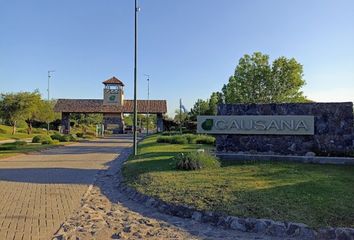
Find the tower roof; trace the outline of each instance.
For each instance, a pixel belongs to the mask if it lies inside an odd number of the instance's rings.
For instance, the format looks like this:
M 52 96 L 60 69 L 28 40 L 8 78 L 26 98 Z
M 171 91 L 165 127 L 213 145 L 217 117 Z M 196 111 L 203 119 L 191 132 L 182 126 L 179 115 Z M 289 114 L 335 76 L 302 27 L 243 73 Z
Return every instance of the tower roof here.
M 123 82 L 119 80 L 119 79 L 114 76 L 113 77 L 109 79 L 102 82 L 102 83 L 106 85 L 107 84 L 115 84 L 119 85 L 124 86 Z

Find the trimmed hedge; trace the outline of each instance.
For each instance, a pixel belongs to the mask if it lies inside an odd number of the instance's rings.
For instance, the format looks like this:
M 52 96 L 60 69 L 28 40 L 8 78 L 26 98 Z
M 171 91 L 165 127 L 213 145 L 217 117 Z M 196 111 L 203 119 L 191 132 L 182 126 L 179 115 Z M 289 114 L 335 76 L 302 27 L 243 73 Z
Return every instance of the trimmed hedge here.
M 51 141 L 52 139 L 50 136 L 46 135 L 37 135 L 32 138 L 32 143 L 42 143 L 44 141 Z
M 215 143 L 215 138 L 212 136 L 204 135 L 184 134 L 182 135 L 172 135 L 168 136 L 162 135 L 164 136 L 159 136 L 156 141 L 159 143 L 181 144 L 188 144 L 186 143 L 193 144 L 203 144 L 214 145 Z
M 54 133 L 56 134 L 51 135 L 51 138 L 54 140 L 58 140 L 60 142 L 76 142 L 77 140 L 77 138 L 73 135 L 69 134 L 71 135 L 62 135 L 58 133 Z

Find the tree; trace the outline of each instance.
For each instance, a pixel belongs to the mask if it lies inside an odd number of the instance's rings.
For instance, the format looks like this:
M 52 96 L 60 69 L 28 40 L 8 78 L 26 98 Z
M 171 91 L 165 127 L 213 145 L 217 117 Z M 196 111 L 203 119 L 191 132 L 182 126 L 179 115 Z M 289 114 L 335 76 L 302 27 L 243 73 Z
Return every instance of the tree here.
M 221 92 L 213 92 L 210 97 L 208 105 L 209 105 L 208 115 L 216 115 L 217 113 L 217 105 L 223 103 L 223 96 Z
M 32 101 L 35 97 L 36 93 L 21 92 L 19 93 L 11 93 L 1 94 L 0 107 L 0 111 L 3 119 L 4 119 L 13 127 L 12 134 L 16 134 L 16 126 L 19 120 L 28 120 L 32 115 L 34 110 L 34 106 Z
M 194 105 L 189 114 L 190 118 L 192 121 L 196 121 L 198 115 L 216 115 L 217 113 L 217 105 L 223 103 L 223 94 L 220 92 L 213 92 L 210 97 L 210 98 L 206 100 L 198 99 L 196 103 Z
M 38 110 L 38 112 L 36 116 L 36 120 L 47 123 L 47 124 L 55 120 L 56 119 L 60 119 L 60 113 L 55 113 L 54 110 L 55 101 L 50 101 L 42 100 L 40 103 Z
M 188 113 L 182 111 L 181 113 L 180 110 L 181 109 L 176 109 L 175 112 L 174 121 L 175 121 L 180 124 L 187 120 L 188 118 Z
M 32 134 L 32 124 L 34 120 L 39 120 L 39 115 L 43 106 L 43 102 L 42 102 L 40 94 L 38 90 L 37 90 L 33 92 L 28 92 L 18 93 L 20 100 L 25 106 L 24 111 L 23 109 L 22 114 L 28 127 L 27 132 L 28 134 Z
M 189 116 L 190 114 L 190 118 L 192 121 L 196 121 L 198 115 L 208 115 L 209 108 L 209 104 L 208 101 L 205 101 L 201 99 L 198 99 L 191 110 L 190 111 Z
M 222 91 L 224 99 L 226 103 L 270 103 L 293 102 L 301 102 L 308 101 L 300 89 L 305 85 L 305 81 L 303 78 L 303 70 L 302 65 L 297 62 L 294 58 L 288 59 L 284 57 L 281 57 L 273 61 L 272 65 L 269 64 L 269 56 L 256 51 L 252 56 L 246 55 L 240 59 L 235 71 L 234 75 L 229 78 L 229 82 L 223 86 Z
M 86 134 L 88 127 L 94 125 L 101 124 L 103 121 L 103 115 L 101 114 L 95 114 L 91 113 L 87 114 L 77 113 L 71 115 L 71 119 L 75 121 L 78 125 L 80 125 L 84 134 Z

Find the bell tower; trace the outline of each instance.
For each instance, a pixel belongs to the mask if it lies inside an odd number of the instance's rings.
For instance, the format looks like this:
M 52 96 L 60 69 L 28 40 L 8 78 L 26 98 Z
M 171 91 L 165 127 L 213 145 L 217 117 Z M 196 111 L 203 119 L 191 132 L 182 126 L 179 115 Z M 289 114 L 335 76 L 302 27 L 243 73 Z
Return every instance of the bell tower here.
M 124 93 L 123 89 L 124 85 L 120 80 L 115 77 L 113 77 L 103 82 L 104 86 L 103 93 L 103 105 L 112 105 L 123 106 L 124 102 Z

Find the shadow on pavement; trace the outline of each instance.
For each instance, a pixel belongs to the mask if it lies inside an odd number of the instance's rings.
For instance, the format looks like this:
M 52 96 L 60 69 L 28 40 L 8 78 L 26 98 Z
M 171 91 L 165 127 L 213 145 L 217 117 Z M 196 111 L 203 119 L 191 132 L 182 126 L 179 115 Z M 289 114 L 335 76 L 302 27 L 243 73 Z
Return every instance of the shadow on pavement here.
M 95 174 L 97 173 L 98 169 L 86 169 L 64 168 L 23 168 L 19 169 L 13 168 L 15 169 L 0 169 L 0 181 L 6 181 L 28 183 L 51 184 L 90 184 L 93 182 Z

